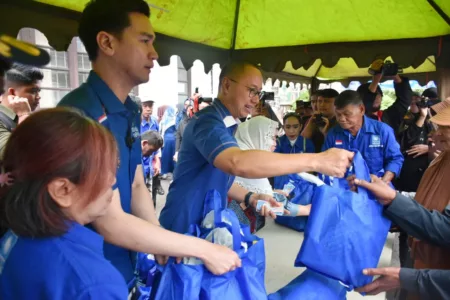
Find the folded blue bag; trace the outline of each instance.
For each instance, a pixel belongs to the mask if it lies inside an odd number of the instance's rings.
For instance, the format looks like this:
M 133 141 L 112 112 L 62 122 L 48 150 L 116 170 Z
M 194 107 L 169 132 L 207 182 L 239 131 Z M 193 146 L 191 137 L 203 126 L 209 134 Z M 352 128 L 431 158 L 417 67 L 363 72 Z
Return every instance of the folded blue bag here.
M 359 187 L 357 193 L 341 188 L 344 184 L 345 179 L 334 179 L 333 187 L 326 185 L 316 187 L 312 202 L 312 208 L 306 228 L 304 240 L 294 266 L 305 266 L 309 269 L 340 281 L 352 288 L 364 286 L 372 281 L 372 277 L 363 275 L 363 269 L 377 267 L 390 227 L 390 221 L 383 216 L 383 207 L 376 200 L 373 195 L 363 188 Z M 366 164 L 360 153 L 356 152 L 353 160 L 354 170 L 356 177 L 370 181 L 370 175 Z
M 160 267 L 162 274 L 155 299 L 158 300 L 165 300 L 200 299 L 204 300 L 231 299 L 236 300 L 267 299 L 267 295 L 264 284 L 265 262 L 264 241 L 251 234 L 248 226 L 239 224 L 238 218 L 233 211 L 223 208 L 220 194 L 214 190 L 207 194 L 205 203 L 204 216 L 212 209 L 214 209 L 214 222 L 216 228 L 228 228 L 233 238 L 233 250 L 237 252 L 242 261 L 242 267 L 220 276 L 216 276 L 209 272 L 203 264 L 197 265 L 176 264 L 172 257 L 165 266 Z M 202 229 L 192 225 L 189 234 L 199 237 L 204 237 L 209 230 Z M 241 247 L 242 242 L 250 245 L 247 250 Z
M 345 287 L 341 285 L 338 281 L 326 277 L 320 274 L 307 269 L 301 274 L 285 286 L 276 292 L 269 295 L 268 300 L 318 300 L 322 299 L 331 300 L 345 300 L 347 292 Z
M 293 198 L 289 201 L 295 204 L 304 205 L 311 204 L 312 199 L 316 186 L 310 182 L 303 180 L 299 175 L 293 174 L 289 176 L 289 180 L 291 180 L 295 186 L 295 188 L 292 192 Z M 276 223 L 282 225 L 300 232 L 304 231 L 309 218 L 306 216 L 293 217 L 287 216 L 278 216 L 275 220 Z

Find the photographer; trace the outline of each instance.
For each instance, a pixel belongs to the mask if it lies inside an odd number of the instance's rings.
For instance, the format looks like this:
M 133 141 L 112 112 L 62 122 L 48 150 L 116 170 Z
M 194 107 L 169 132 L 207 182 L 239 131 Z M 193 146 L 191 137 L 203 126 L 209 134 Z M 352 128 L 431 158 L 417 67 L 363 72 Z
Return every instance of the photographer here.
M 304 128 L 306 124 L 310 119 L 313 114 L 313 109 L 311 103 L 311 102 L 304 101 L 300 100 L 297 100 L 296 103 L 296 108 L 295 113 L 299 115 L 301 117 L 301 121 L 300 123 L 302 127 L 303 128 Z
M 306 138 L 311 139 L 315 147 L 316 153 L 321 152 L 322 145 L 324 144 L 325 138 L 327 134 L 330 129 L 337 125 L 334 108 L 335 99 L 340 95 L 336 90 L 332 89 L 325 89 L 317 91 L 317 110 L 307 123 L 301 135 Z
M 404 156 L 405 160 L 399 177 L 394 184 L 396 189 L 407 192 L 416 192 L 417 188 L 422 177 L 429 164 L 428 153 L 428 135 L 432 132 L 433 127 L 430 121 L 430 115 L 425 96 L 430 94 L 430 90 L 425 90 L 421 96 L 413 97 L 409 112 L 405 116 L 401 125 L 397 136 L 401 150 Z
M 372 63 L 370 70 L 374 73 L 372 82 L 361 85 L 357 90 L 363 100 L 366 110 L 366 115 L 371 118 L 385 123 L 393 128 L 395 133 L 399 129 L 400 123 L 407 112 L 412 99 L 412 92 L 411 87 L 407 78 L 398 76 L 398 65 L 390 63 L 385 63 L 381 60 L 377 60 Z M 383 78 L 388 79 L 393 79 L 394 83 L 395 92 L 397 99 L 390 107 L 383 111 L 381 111 L 381 106 L 383 94 L 379 84 Z

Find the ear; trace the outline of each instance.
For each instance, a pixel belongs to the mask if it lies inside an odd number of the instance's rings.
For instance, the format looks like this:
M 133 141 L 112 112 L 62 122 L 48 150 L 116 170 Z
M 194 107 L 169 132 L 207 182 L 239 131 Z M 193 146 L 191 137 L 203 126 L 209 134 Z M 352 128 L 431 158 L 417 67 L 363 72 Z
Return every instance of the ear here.
M 76 189 L 76 186 L 66 178 L 57 178 L 48 183 L 47 188 L 48 192 L 53 200 L 62 208 L 67 208 L 74 204 L 74 201 L 76 201 L 77 196 L 73 194 Z
M 223 79 L 222 86 L 222 92 L 225 94 L 227 94 L 230 88 L 231 82 L 230 84 L 230 80 L 226 77 Z
M 8 95 L 16 96 L 16 93 L 15 89 L 10 87 L 9 89 L 8 87 L 7 94 Z
M 365 105 L 364 104 L 360 104 L 360 111 L 364 116 L 365 112 Z
M 104 31 L 100 31 L 97 35 L 96 39 L 99 50 L 100 51 L 104 53 L 108 56 L 113 56 L 115 52 L 115 48 L 117 44 L 117 39 L 111 34 Z
M 147 145 L 148 145 L 148 141 L 144 140 L 142 140 L 141 143 L 141 147 L 143 147 Z

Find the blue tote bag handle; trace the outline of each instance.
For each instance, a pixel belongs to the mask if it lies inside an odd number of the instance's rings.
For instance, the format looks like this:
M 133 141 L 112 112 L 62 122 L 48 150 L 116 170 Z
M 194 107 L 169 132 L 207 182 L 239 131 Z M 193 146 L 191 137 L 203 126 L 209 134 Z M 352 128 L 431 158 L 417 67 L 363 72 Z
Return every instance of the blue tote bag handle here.
M 231 231 L 233 238 L 233 251 L 239 251 L 242 238 L 240 232 L 240 224 L 238 219 L 236 215 L 231 210 L 227 210 L 223 208 L 222 203 L 222 199 L 220 194 L 216 189 L 208 191 L 205 199 L 204 208 L 204 218 L 212 209 L 214 212 L 214 219 L 215 227 L 227 227 Z M 222 222 L 222 215 L 224 212 L 227 216 L 227 220 L 228 219 L 232 225 Z
M 356 178 L 365 180 L 369 182 L 371 181 L 370 172 L 364 159 L 359 151 L 352 151 L 355 153 L 352 164 L 351 169 L 352 173 L 356 176 Z M 332 182 L 334 187 L 343 187 L 344 185 L 348 186 L 346 180 L 346 178 L 336 178 L 334 177 Z M 367 190 L 365 188 L 359 187 L 358 188 L 358 194 L 361 194 L 367 196 L 368 194 Z

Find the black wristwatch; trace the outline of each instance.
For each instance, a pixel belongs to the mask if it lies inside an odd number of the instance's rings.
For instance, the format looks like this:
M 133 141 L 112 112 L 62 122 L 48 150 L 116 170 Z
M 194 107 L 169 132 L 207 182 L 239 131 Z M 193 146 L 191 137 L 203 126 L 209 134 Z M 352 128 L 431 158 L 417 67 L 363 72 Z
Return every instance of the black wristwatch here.
M 249 207 L 250 205 L 250 198 L 253 194 L 253 192 L 248 192 L 245 197 L 244 203 L 246 207 Z

